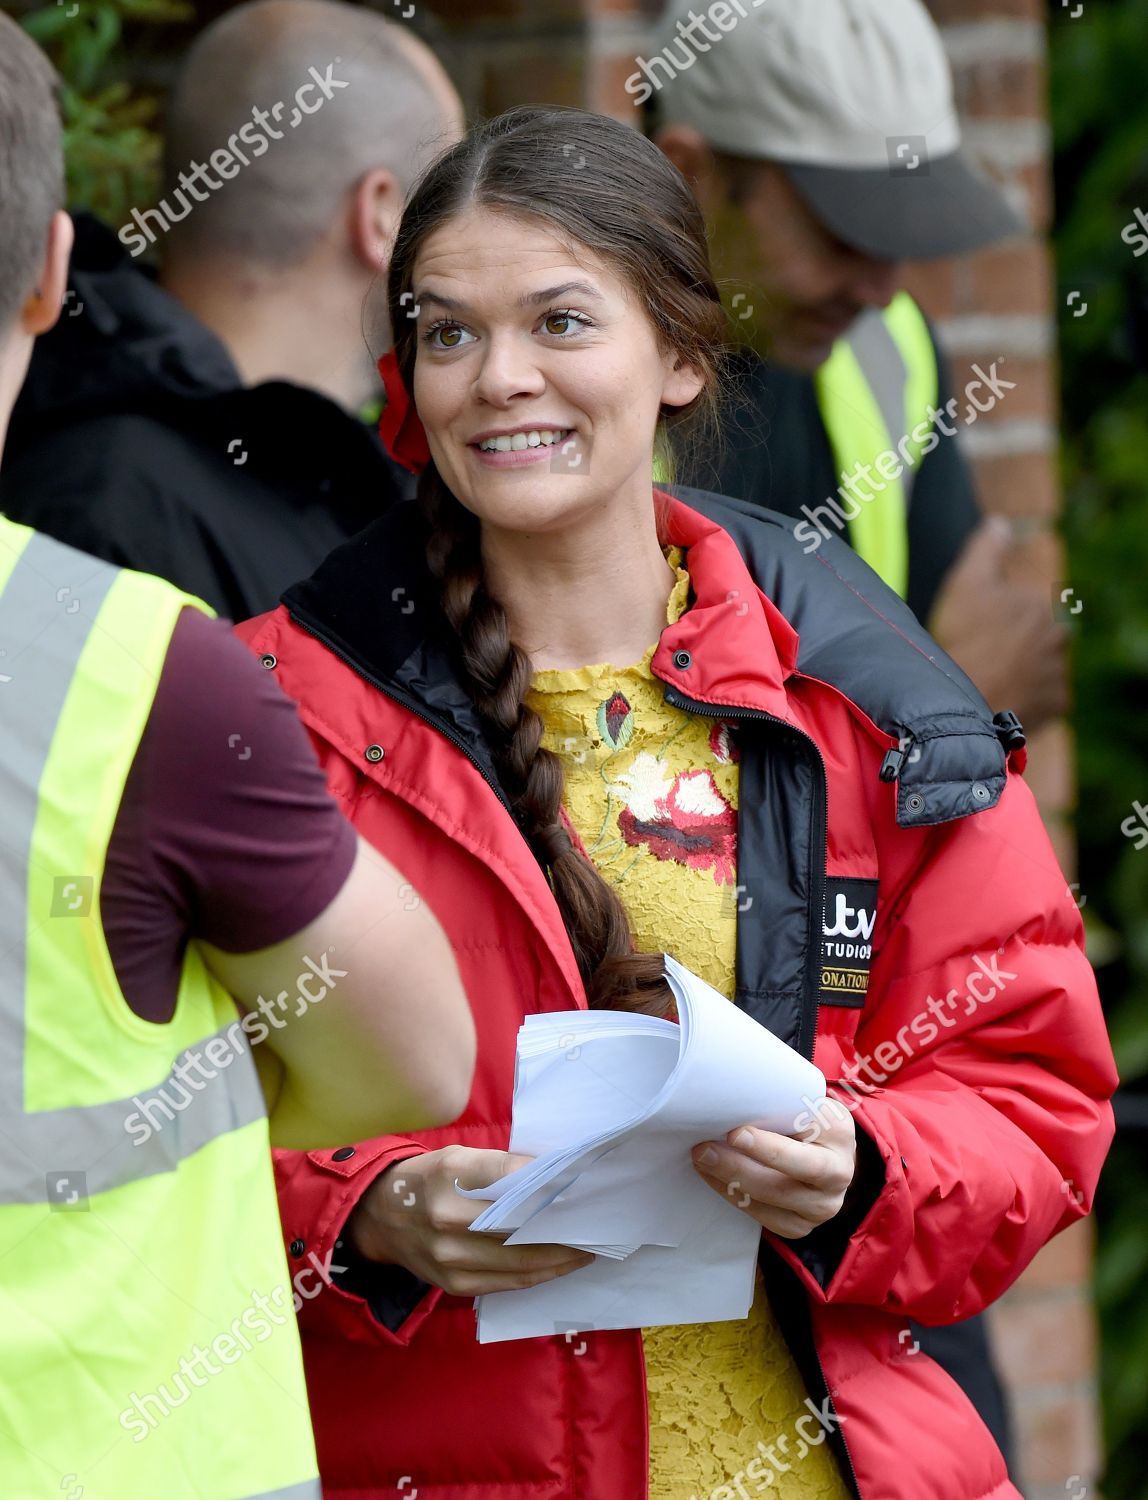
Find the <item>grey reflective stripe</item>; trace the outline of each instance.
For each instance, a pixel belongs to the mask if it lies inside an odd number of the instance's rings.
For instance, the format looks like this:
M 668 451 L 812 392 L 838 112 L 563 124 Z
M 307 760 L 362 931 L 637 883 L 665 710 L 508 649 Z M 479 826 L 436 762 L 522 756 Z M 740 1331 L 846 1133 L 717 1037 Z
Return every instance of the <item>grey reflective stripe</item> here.
M 218 1137 L 264 1117 L 264 1101 L 246 1037 L 237 1019 L 214 1035 L 230 1038 L 232 1060 L 219 1067 L 205 1066 L 215 1077 L 206 1077 L 200 1071 L 206 1038 L 178 1056 L 163 1083 L 132 1097 L 84 1107 L 15 1114 L 0 1100 L 0 1203 L 49 1203 L 59 1206 L 63 1192 L 75 1190 L 85 1198 L 149 1176 L 171 1171 L 182 1161 Z M 55 1192 L 50 1183 L 62 1175 L 75 1181 Z M 189 1058 L 193 1066 L 185 1068 L 181 1079 L 174 1072 Z
M 272 1492 L 264 1492 L 259 1495 L 243 1497 L 243 1500 L 322 1500 L 322 1492 L 319 1478 Z
M 215 1138 L 263 1116 L 265 1106 L 245 1035 L 235 1022 L 218 1034 L 234 1033 L 233 1058 L 210 1079 L 195 1073 L 199 1088 L 179 1081 L 174 1072 L 188 1054 L 176 1058 L 164 1082 L 134 1098 L 32 1113 L 24 1108 L 27 880 L 42 775 L 79 658 L 118 570 L 36 533 L 30 540 L 0 594 L 0 632 L 7 681 L 0 683 L 0 785 L 2 789 L 4 841 L 0 849 L 0 1203 L 56 1203 L 48 1178 L 81 1173 L 74 1186 L 83 1197 L 168 1170 Z M 61 1005 L 82 1003 L 83 997 L 61 996 Z
M 908 373 L 902 354 L 887 326 L 880 310 L 871 307 L 861 314 L 845 336 L 855 356 L 881 412 L 893 449 L 906 435 L 905 397 Z M 906 465 L 901 476 L 907 510 L 910 501 L 917 470 Z
M 21 554 L 0 596 L 0 638 L 8 680 L 0 685 L 0 774 L 3 778 L 3 858 L 0 862 L 0 1113 L 19 1112 L 23 1109 L 24 997 L 26 974 L 27 874 L 38 807 L 38 789 L 59 718 L 81 653 L 118 569 L 35 533 Z

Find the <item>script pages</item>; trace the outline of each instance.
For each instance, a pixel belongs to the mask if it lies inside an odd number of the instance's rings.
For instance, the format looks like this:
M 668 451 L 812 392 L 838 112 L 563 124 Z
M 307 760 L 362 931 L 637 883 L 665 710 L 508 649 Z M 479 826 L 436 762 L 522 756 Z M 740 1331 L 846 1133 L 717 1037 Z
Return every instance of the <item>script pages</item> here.
M 624 1012 L 579 1010 L 530 1015 L 519 1030 L 510 1150 L 535 1160 L 489 1187 L 459 1192 L 490 1202 L 470 1226 L 474 1233 L 511 1231 L 507 1244 L 559 1243 L 592 1251 L 593 1264 L 540 1286 L 476 1298 L 479 1342 L 590 1330 L 744 1318 L 751 1305 L 760 1226 L 737 1206 L 748 1195 L 719 1195 L 696 1174 L 690 1148 L 749 1122 L 785 1134 L 796 1134 L 795 1120 L 825 1096 L 824 1076 L 811 1063 L 667 954 L 666 975 L 677 1001 L 679 1023 Z

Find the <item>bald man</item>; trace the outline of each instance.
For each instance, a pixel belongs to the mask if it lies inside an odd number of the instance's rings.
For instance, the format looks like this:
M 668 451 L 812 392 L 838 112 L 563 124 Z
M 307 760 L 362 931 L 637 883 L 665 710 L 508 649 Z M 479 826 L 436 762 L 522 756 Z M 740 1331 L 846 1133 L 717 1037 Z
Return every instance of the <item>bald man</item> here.
M 38 343 L 23 395 L 15 410 L 0 485 L 0 510 L 108 561 L 161 575 L 236 621 L 275 606 L 282 591 L 409 489 L 409 477 L 393 465 L 359 411 L 379 389 L 374 359 L 389 346 L 382 281 L 407 190 L 426 163 L 465 129 L 460 99 L 432 52 L 398 23 L 338 0 L 257 0 L 231 10 L 198 36 L 168 103 L 163 192 L 156 206 L 137 206 L 115 230 L 79 215 L 65 317 Z

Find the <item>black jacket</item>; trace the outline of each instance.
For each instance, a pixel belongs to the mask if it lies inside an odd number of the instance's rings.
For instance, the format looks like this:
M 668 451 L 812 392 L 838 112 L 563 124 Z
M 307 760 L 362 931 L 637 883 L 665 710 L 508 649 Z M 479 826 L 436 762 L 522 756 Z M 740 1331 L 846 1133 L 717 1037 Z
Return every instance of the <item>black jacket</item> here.
M 126 254 L 110 230 L 89 216 L 79 216 L 66 308 L 56 328 L 37 341 L 25 386 L 13 414 L 0 484 L 0 508 L 12 518 L 113 563 L 160 575 L 236 621 L 273 607 L 284 587 L 309 574 L 328 553 L 411 489 L 410 478 L 390 460 L 374 431 L 314 390 L 279 381 L 245 388 L 224 346 Z

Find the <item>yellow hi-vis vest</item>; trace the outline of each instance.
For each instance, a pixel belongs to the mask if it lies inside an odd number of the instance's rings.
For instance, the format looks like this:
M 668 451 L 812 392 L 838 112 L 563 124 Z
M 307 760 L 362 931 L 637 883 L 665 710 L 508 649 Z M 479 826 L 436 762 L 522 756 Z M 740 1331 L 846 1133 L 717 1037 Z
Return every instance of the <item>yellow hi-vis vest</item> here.
M 933 426 L 927 408 L 937 405 L 939 378 L 935 349 L 925 319 L 913 299 L 902 291 L 885 310 L 871 309 L 862 314 L 813 376 L 819 408 L 843 487 L 848 476 L 885 461 L 870 499 L 863 489 L 849 489 L 849 497 L 810 497 L 809 506 L 820 509 L 827 500 L 845 520 L 852 548 L 903 598 L 908 586 L 908 512 L 914 477 Z M 653 465 L 654 484 L 673 482 L 672 466 L 659 454 Z
M 290 1280 L 279 1228 L 263 1098 L 236 1006 L 188 946 L 173 1020 L 156 1025 L 133 1014 L 118 986 L 100 918 L 101 874 L 121 795 L 145 726 L 176 619 L 193 600 L 158 579 L 114 568 L 0 517 L 0 1494 L 7 1500 L 83 1495 L 85 1500 L 313 1500 L 320 1497 Z
M 939 383 L 936 354 L 925 319 L 913 299 L 902 291 L 883 312 L 873 308 L 861 315 L 814 376 L 819 408 L 847 497 L 838 497 L 854 550 L 903 598 L 908 586 L 908 512 L 914 475 L 933 424 L 926 411 L 937 402 Z M 847 477 L 867 470 L 879 477 L 861 481 L 866 488 L 847 486 Z

